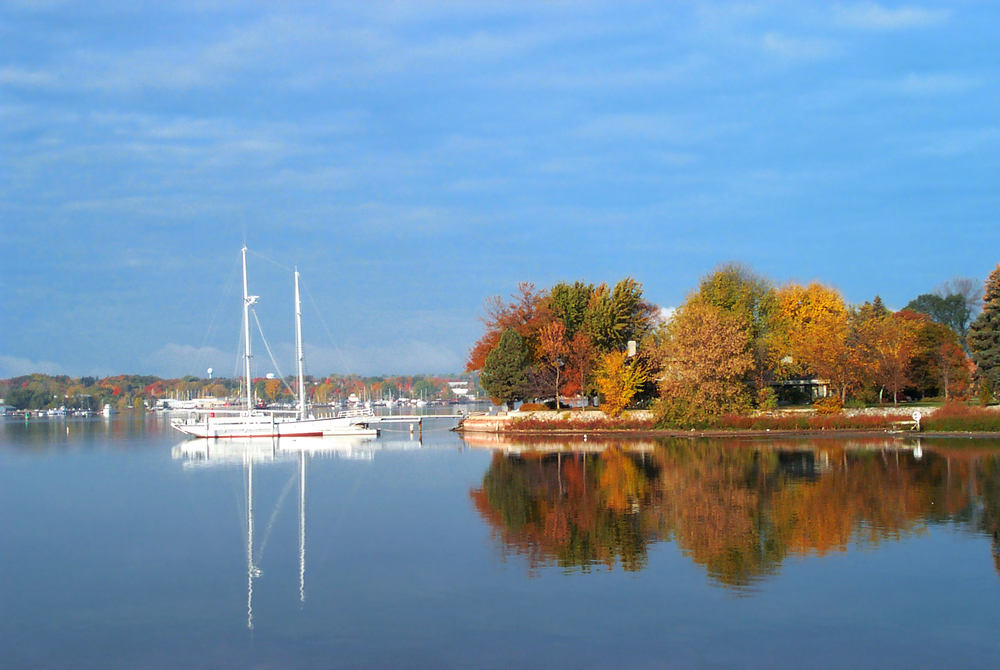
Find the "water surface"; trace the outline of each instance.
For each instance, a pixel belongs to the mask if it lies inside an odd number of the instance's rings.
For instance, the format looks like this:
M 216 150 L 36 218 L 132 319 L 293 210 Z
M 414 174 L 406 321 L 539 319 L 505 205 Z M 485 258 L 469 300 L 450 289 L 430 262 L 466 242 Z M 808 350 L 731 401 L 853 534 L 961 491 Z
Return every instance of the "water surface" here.
M 996 667 L 1000 654 L 994 623 L 1000 618 L 997 535 L 1000 524 L 1000 464 L 994 442 L 890 440 L 507 442 L 488 436 L 466 441 L 429 421 L 421 440 L 402 426 L 373 442 L 304 441 L 247 445 L 187 442 L 155 418 L 0 423 L 0 666 L 109 668 L 236 667 L 567 667 Z

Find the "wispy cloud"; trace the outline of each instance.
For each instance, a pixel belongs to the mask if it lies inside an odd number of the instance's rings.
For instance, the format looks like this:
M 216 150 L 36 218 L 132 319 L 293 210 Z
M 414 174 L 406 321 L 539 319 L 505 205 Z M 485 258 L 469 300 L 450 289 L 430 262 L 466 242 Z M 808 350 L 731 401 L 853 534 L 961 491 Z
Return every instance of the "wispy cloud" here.
M 592 139 L 634 140 L 664 142 L 678 144 L 688 144 L 725 130 L 718 127 L 710 131 L 696 123 L 677 115 L 641 114 L 626 113 L 598 116 L 579 125 L 572 133 L 578 137 Z
M 5 67 L 0 69 L 0 86 L 4 85 L 36 88 L 41 87 L 46 87 L 57 83 L 57 77 L 52 73 L 40 70 L 32 70 L 14 67 Z
M 1000 142 L 1000 125 L 992 127 L 950 130 L 926 135 L 911 144 L 916 146 L 915 152 L 919 154 L 942 157 L 948 157 L 983 152 L 996 152 L 997 146 Z
M 342 373 L 371 374 L 383 374 L 458 373 L 464 369 L 464 352 L 441 343 L 418 340 L 412 340 L 388 346 L 356 347 L 346 347 L 339 350 L 329 348 L 305 346 L 309 369 L 321 374 L 331 371 Z
M 804 38 L 787 36 L 776 32 L 769 32 L 762 38 L 761 43 L 765 51 L 781 57 L 793 60 L 817 60 L 830 58 L 838 53 L 838 45 L 834 40 L 817 37 Z
M 834 11 L 834 19 L 836 24 L 842 27 L 870 30 L 898 30 L 927 27 L 940 24 L 948 20 L 950 14 L 949 10 L 931 10 L 909 7 L 888 8 L 873 3 L 847 6 L 837 6 Z
M 144 367 L 163 377 L 173 378 L 188 375 L 205 376 L 207 369 L 213 367 L 213 377 L 230 377 L 236 368 L 236 354 L 229 352 L 225 352 L 213 347 L 197 347 L 172 343 L 168 343 L 152 355 Z
M 65 371 L 62 366 L 54 362 L 42 360 L 36 361 L 27 358 L 5 355 L 0 354 L 0 379 L 8 378 L 35 373 L 49 374 L 52 375 L 61 374 Z
M 911 73 L 894 84 L 894 89 L 900 92 L 915 95 L 936 95 L 963 92 L 977 87 L 982 83 L 979 79 L 968 75 L 948 73 L 925 74 Z

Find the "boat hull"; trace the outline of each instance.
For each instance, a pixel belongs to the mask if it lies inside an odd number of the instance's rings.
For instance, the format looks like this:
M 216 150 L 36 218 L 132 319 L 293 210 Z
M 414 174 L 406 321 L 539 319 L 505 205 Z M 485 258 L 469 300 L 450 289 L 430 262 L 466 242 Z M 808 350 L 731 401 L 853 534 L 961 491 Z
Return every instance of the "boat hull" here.
M 197 420 L 177 421 L 172 422 L 172 426 L 181 432 L 196 438 L 213 439 L 232 439 L 288 437 L 362 436 L 375 437 L 379 432 L 377 428 L 373 428 L 370 424 L 378 419 L 336 418 L 294 419 L 277 417 L 273 415 L 259 415 L 228 417 L 219 417 L 208 415 Z

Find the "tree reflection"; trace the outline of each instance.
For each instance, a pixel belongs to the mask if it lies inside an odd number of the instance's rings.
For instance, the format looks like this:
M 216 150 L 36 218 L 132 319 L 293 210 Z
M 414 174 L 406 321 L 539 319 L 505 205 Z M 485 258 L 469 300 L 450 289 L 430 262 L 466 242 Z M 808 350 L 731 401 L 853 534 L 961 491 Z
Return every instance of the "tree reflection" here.
M 923 532 L 930 523 L 951 523 L 991 535 L 994 543 L 994 559 L 1000 567 L 1000 464 L 991 452 L 901 449 L 898 442 L 820 440 L 815 442 L 768 444 L 735 440 L 697 441 L 663 440 L 648 452 L 635 453 L 613 445 L 598 453 L 525 451 L 517 454 L 495 452 L 481 488 L 469 491 L 476 508 L 492 529 L 502 555 L 523 555 L 532 570 L 548 565 L 587 571 L 596 565 L 633 571 L 645 568 L 650 544 L 670 539 L 717 584 L 743 590 L 776 571 L 788 556 L 823 556 L 856 547 L 873 547 Z

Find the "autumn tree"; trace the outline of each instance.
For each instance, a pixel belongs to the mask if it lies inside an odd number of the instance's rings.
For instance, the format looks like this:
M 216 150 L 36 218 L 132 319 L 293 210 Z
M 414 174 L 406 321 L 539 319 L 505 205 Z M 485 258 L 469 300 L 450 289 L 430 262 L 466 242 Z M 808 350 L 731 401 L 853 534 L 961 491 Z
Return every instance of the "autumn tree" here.
M 992 389 L 1000 389 L 1000 264 L 998 264 L 985 283 L 982 311 L 970 327 L 968 338 L 972 359 L 977 365 L 979 378 L 989 380 Z
M 779 302 L 775 342 L 780 351 L 784 351 L 781 361 L 784 374 L 812 374 L 827 381 L 842 401 L 846 400 L 849 391 L 861 385 L 870 372 L 870 359 L 867 355 L 864 338 L 857 328 L 857 319 L 852 319 L 843 299 L 836 290 L 814 282 L 806 286 L 789 284 L 779 289 L 777 298 Z
M 655 408 L 659 422 L 665 425 L 681 427 L 701 425 L 725 413 L 742 413 L 750 408 L 750 400 L 745 378 L 754 365 L 749 328 L 745 319 L 699 300 L 689 300 L 677 312 L 664 331 L 661 346 L 662 373 L 659 388 L 661 397 Z
M 940 345 L 934 353 L 933 361 L 935 370 L 946 400 L 951 399 L 953 392 L 963 393 L 969 386 L 969 362 L 963 348 L 956 343 L 947 341 Z
M 579 332 L 570 340 L 566 374 L 567 384 L 564 389 L 568 394 L 579 393 L 589 400 L 589 396 L 592 395 L 589 381 L 596 364 L 597 353 L 589 336 L 583 332 Z
M 264 383 L 264 392 L 267 399 L 272 402 L 276 400 L 281 390 L 281 381 L 277 379 L 267 379 Z
M 566 339 L 566 328 L 562 321 L 553 321 L 540 329 L 538 340 L 541 359 L 553 369 L 555 378 L 554 389 L 556 408 L 560 409 L 560 381 L 562 369 L 566 362 L 569 352 L 569 345 Z
M 928 315 L 907 310 L 900 310 L 899 316 L 909 319 L 914 325 L 916 332 L 915 350 L 907 376 L 910 382 L 909 391 L 921 397 L 943 395 L 949 399 L 954 392 L 963 392 L 970 384 L 969 363 L 956 332 L 948 326 L 931 320 Z
M 777 351 L 771 339 L 778 310 L 777 294 L 771 282 L 755 273 L 747 266 L 736 263 L 729 263 L 721 266 L 702 280 L 693 298 L 715 307 L 744 321 L 751 341 L 750 348 L 754 358 L 754 364 L 751 373 L 752 380 L 758 391 L 768 388 L 778 361 L 775 355 Z
M 613 418 L 619 417 L 623 411 L 631 402 L 648 378 L 648 373 L 640 361 L 630 360 L 626 352 L 618 351 L 611 351 L 603 356 L 597 372 L 596 382 L 602 397 L 602 408 L 606 415 Z
M 482 320 L 485 327 L 483 334 L 470 351 L 466 367 L 467 372 L 482 370 L 488 355 L 498 344 L 503 333 L 509 329 L 515 330 L 523 340 L 529 341 L 525 351 L 534 352 L 534 340 L 540 317 L 539 307 L 544 294 L 535 290 L 534 284 L 525 282 L 519 284 L 516 292 L 512 294 L 509 301 L 505 301 L 498 295 L 487 299 L 485 309 L 486 313 Z
M 483 366 L 480 382 L 495 404 L 512 406 L 515 401 L 524 399 L 527 380 L 527 370 L 529 362 L 524 346 L 523 340 L 516 330 L 509 328 L 503 332 L 497 344 L 488 354 Z
M 898 403 L 898 393 L 910 383 L 907 375 L 915 352 L 917 340 L 917 329 L 912 320 L 893 314 L 882 316 L 875 315 L 866 319 L 862 315 L 858 327 L 864 340 L 861 345 L 869 352 L 870 358 L 869 368 L 875 381 L 882 388 L 887 389 L 892 393 L 894 406 Z

